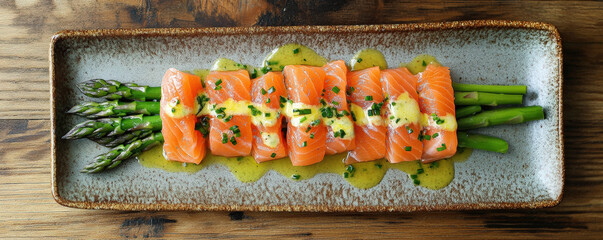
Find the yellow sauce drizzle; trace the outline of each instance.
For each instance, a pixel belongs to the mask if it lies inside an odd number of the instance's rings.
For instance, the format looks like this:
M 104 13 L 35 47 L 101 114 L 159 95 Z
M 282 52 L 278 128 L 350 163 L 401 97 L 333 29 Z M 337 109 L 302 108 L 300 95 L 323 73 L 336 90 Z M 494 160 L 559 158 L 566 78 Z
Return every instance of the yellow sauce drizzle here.
M 351 71 L 357 71 L 376 66 L 379 66 L 382 71 L 388 68 L 387 63 L 383 55 L 380 51 L 371 48 L 367 48 L 359 51 L 351 58 L 350 63 Z
M 162 146 L 157 146 L 141 154 L 138 158 L 141 165 L 145 167 L 162 169 L 171 172 L 182 172 L 193 173 L 199 171 L 208 166 L 218 164 L 226 166 L 237 179 L 242 182 L 254 182 L 260 179 L 267 171 L 272 170 L 294 181 L 310 179 L 317 174 L 327 173 L 348 176 L 345 180 L 355 187 L 363 189 L 372 188 L 380 183 L 388 169 L 396 169 L 408 174 L 410 183 L 414 181 L 411 176 L 416 175 L 415 179 L 419 181 L 418 185 L 430 189 L 440 189 L 447 186 L 454 179 L 454 161 L 463 161 L 470 157 L 472 150 L 459 148 L 456 155 L 449 159 L 444 159 L 431 164 L 422 164 L 416 161 L 392 164 L 383 159 L 375 161 L 352 164 L 354 170 L 341 161 L 346 157 L 346 153 L 326 156 L 322 162 L 308 166 L 292 166 L 289 158 L 284 158 L 257 164 L 253 157 L 235 157 L 231 158 L 216 156 L 208 154 L 200 165 L 168 161 L 162 155 Z M 422 173 L 418 173 L 422 167 Z

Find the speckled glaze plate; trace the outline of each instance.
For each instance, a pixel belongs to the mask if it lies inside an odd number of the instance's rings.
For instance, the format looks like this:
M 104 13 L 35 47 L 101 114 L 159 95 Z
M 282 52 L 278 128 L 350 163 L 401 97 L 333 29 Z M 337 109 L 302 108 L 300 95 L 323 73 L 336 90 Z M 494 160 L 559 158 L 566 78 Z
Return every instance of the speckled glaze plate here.
M 560 36 L 554 26 L 540 23 L 500 21 L 470 21 L 464 22 L 413 24 L 404 25 L 222 28 L 65 31 L 57 33 L 51 40 L 50 58 L 52 117 L 52 193 L 58 203 L 69 207 L 128 210 L 229 210 L 292 211 L 393 211 L 534 208 L 555 206 L 561 200 L 564 181 L 562 122 L 562 57 Z M 338 175 L 320 174 L 310 180 L 294 181 L 270 171 L 256 183 L 240 183 L 224 166 L 214 165 L 193 174 L 168 172 L 158 169 L 144 168 L 135 159 L 125 162 L 117 169 L 98 174 L 87 174 L 79 172 L 92 158 L 107 149 L 87 140 L 67 141 L 59 138 L 71 127 L 84 119 L 64 113 L 72 106 L 88 99 L 75 89 L 77 83 L 94 78 L 114 79 L 127 82 L 158 86 L 166 69 L 170 67 L 186 70 L 209 68 L 213 60 L 219 56 L 259 66 L 264 56 L 277 46 L 295 41 L 308 46 L 329 59 L 349 59 L 358 50 L 372 46 L 382 51 L 391 66 L 411 60 L 416 55 L 426 53 L 436 56 L 442 64 L 450 67 L 453 81 L 483 84 L 524 84 L 529 87 L 524 104 L 544 106 L 546 119 L 525 124 L 487 128 L 477 132 L 501 137 L 510 143 L 509 153 L 505 154 L 475 151 L 469 160 L 455 164 L 455 178 L 449 186 L 437 191 L 415 186 L 406 174 L 390 169 L 378 186 L 365 190 L 354 188 Z

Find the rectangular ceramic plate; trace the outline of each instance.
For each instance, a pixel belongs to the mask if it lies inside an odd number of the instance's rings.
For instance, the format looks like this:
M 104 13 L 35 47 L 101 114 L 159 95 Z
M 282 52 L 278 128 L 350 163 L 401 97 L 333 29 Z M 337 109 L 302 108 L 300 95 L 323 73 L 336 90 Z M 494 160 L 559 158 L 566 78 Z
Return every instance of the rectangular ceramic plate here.
M 562 127 L 562 57 L 560 37 L 555 27 L 540 23 L 496 21 L 460 22 L 396 25 L 239 28 L 167 29 L 68 31 L 58 33 L 52 38 L 50 50 L 52 121 L 52 191 L 57 202 L 66 206 L 82 208 L 133 210 L 241 210 L 296 211 L 393 211 L 526 208 L 548 207 L 558 204 L 561 199 L 564 181 Z M 365 190 L 354 188 L 341 177 L 333 174 L 321 174 L 309 180 L 292 181 L 272 171 L 255 183 L 242 183 L 233 177 L 226 167 L 212 166 L 194 174 L 169 172 L 143 167 L 133 159 L 125 162 L 117 169 L 98 174 L 85 174 L 79 172 L 93 157 L 107 150 L 88 140 L 67 141 L 59 138 L 83 118 L 64 113 L 72 106 L 88 99 L 75 89 L 78 83 L 95 77 L 158 86 L 165 71 L 170 67 L 185 70 L 208 67 L 219 56 L 259 67 L 264 56 L 277 46 L 295 41 L 308 46 L 329 59 L 350 59 L 356 51 L 369 47 L 380 49 L 392 67 L 411 60 L 416 55 L 426 53 L 436 56 L 441 63 L 450 67 L 453 81 L 465 83 L 490 84 L 524 84 L 529 87 L 524 104 L 544 106 L 546 119 L 525 124 L 487 128 L 477 132 L 502 137 L 510 143 L 509 153 L 505 154 L 475 151 L 469 160 L 456 164 L 455 178 L 449 186 L 439 190 L 431 190 L 415 186 L 406 174 L 391 169 L 378 186 Z

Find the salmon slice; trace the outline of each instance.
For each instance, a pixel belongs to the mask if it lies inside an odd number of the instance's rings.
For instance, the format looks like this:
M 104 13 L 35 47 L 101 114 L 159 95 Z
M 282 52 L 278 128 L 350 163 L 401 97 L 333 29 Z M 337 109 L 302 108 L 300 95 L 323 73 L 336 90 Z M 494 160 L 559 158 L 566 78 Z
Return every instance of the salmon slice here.
M 356 120 L 354 125 L 356 148 L 349 152 L 348 156 L 345 160 L 346 164 L 369 161 L 380 159 L 385 157 L 386 151 L 386 145 L 385 147 L 387 129 L 381 117 L 381 112 L 379 108 L 375 115 L 373 115 L 374 122 L 363 123 L 359 121 L 362 118 L 368 118 L 365 116 L 355 116 Z M 373 67 L 367 69 L 351 72 L 347 76 L 350 95 L 349 96 L 350 102 L 362 108 L 365 115 L 374 106 L 379 106 L 384 100 L 380 82 L 380 71 L 379 67 Z
M 321 161 L 324 157 L 326 149 L 326 127 L 321 123 L 319 111 L 321 94 L 323 93 L 325 77 L 325 71 L 320 67 L 316 67 L 297 65 L 287 65 L 283 71 L 288 97 L 292 104 L 292 115 L 288 117 L 287 141 L 288 153 L 293 166 L 304 166 L 313 164 Z M 306 110 L 311 109 L 310 113 L 303 113 L 299 110 Z M 295 106 L 305 106 L 297 110 Z M 312 124 L 313 121 L 319 121 L 315 124 Z M 305 120 L 306 116 L 311 119 Z M 300 119 L 304 119 L 303 123 Z
M 216 71 L 210 72 L 206 78 L 206 83 L 209 100 L 211 115 L 210 119 L 209 146 L 212 153 L 216 155 L 229 157 L 250 155 L 252 146 L 252 140 L 251 119 L 246 112 L 242 113 L 230 112 L 242 104 L 249 104 L 251 97 L 250 93 L 251 87 L 251 82 L 247 70 L 239 70 L 237 71 Z M 234 106 L 223 106 L 226 102 L 230 102 Z
M 196 111 L 195 106 L 196 96 L 204 91 L 199 77 L 191 74 L 184 73 L 172 68 L 170 68 L 165 74 L 162 80 L 161 89 L 162 87 L 160 106 L 160 116 L 162 120 L 162 132 L 165 141 L 163 145 L 164 155 L 168 160 L 199 164 L 203 159 L 206 153 L 205 143 L 206 141 L 201 132 L 195 130 L 195 125 L 198 120 L 195 115 Z
M 397 69 L 389 69 L 381 71 L 381 81 L 383 92 L 388 98 L 386 110 L 386 118 L 388 122 L 386 144 L 386 158 L 389 162 L 394 163 L 405 161 L 412 161 L 421 159 L 423 148 L 422 141 L 418 138 L 421 131 L 420 119 L 422 115 L 418 104 L 419 100 L 416 88 L 418 79 L 405 68 L 399 68 Z
M 259 113 L 266 117 L 266 113 L 270 114 L 267 121 L 259 121 L 259 124 L 254 122 L 253 127 L 253 137 L 252 154 L 254 158 L 258 163 L 270 160 L 286 157 L 287 155 L 286 145 L 282 130 L 282 121 L 283 117 L 280 111 L 281 99 L 287 99 L 286 91 L 284 83 L 284 78 L 281 72 L 269 72 L 261 77 L 252 80 L 251 92 L 252 102 L 258 105 L 262 105 L 277 112 L 277 115 L 273 112 L 267 112 Z
M 446 158 L 451 157 L 456 153 L 457 144 L 455 110 L 453 89 L 451 83 L 450 72 L 448 68 L 434 65 L 428 65 L 424 72 L 419 73 L 418 85 L 419 97 L 419 103 L 421 111 L 429 117 L 428 124 L 423 123 L 423 145 L 422 162 L 430 162 Z
M 339 119 L 344 117 L 348 120 L 342 123 L 353 123 L 352 119 L 350 114 L 342 114 L 343 113 L 349 113 L 349 110 L 346 98 L 347 80 L 346 81 L 347 68 L 343 59 L 326 64 L 323 68 L 326 74 L 324 89 L 325 89 L 324 98 L 326 105 L 336 109 L 337 113 L 344 116 L 335 116 Z M 326 154 L 331 155 L 351 150 L 355 148 L 355 141 L 353 129 L 350 133 L 346 133 L 343 138 L 340 133 L 335 134 L 334 129 L 338 127 L 327 124 Z

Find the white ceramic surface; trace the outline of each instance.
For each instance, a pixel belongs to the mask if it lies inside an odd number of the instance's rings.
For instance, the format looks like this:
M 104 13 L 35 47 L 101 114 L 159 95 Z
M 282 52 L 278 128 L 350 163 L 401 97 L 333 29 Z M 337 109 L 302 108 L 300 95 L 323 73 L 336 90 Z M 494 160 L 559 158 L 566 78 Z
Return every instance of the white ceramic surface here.
M 514 22 L 465 22 L 434 25 L 403 25 L 340 27 L 302 27 L 259 29 L 201 29 L 159 30 L 58 33 L 51 45 L 51 61 L 53 109 L 53 194 L 59 203 L 72 207 L 126 209 L 194 209 L 335 211 L 396 211 L 535 207 L 552 206 L 560 202 L 563 186 L 563 148 L 561 128 L 561 46 L 555 27 Z M 477 132 L 505 138 L 511 145 L 506 155 L 475 150 L 469 161 L 456 163 L 455 178 L 450 185 L 440 190 L 431 190 L 415 186 L 406 174 L 391 169 L 378 186 L 365 190 L 354 188 L 338 175 L 321 174 L 312 179 L 296 182 L 271 171 L 255 183 L 242 183 L 233 177 L 226 167 L 212 166 L 194 174 L 169 172 L 143 167 L 133 159 L 117 169 L 98 174 L 87 174 L 78 172 L 94 157 L 107 149 L 87 140 L 66 141 L 59 138 L 83 118 L 64 114 L 73 104 L 90 100 L 77 91 L 75 84 L 93 78 L 102 78 L 158 86 L 166 69 L 170 67 L 186 70 L 209 67 L 218 56 L 257 66 L 273 48 L 288 42 L 297 42 L 309 46 L 329 59 L 349 59 L 358 50 L 369 47 L 382 51 L 391 67 L 410 60 L 416 55 L 426 53 L 436 56 L 442 64 L 450 67 L 453 81 L 465 83 L 494 84 L 525 84 L 529 88 L 523 104 L 544 106 L 546 119 L 526 124 L 492 127 Z

